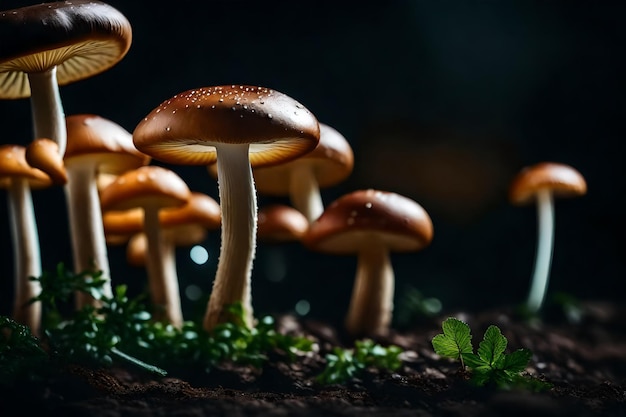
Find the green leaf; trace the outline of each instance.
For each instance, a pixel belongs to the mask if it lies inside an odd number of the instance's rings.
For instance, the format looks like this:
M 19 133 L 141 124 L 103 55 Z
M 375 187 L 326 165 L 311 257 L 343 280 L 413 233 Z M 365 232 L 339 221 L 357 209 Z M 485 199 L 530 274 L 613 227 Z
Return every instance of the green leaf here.
M 509 354 L 504 356 L 504 360 L 503 360 L 500 368 L 508 372 L 518 373 L 524 371 L 528 365 L 532 356 L 532 352 L 527 349 L 519 349 Z
M 477 355 L 473 353 L 464 353 L 463 352 L 462 357 L 466 365 L 470 368 L 475 369 L 486 366 L 489 367 L 489 364 L 482 359 L 482 358 Z
M 449 316 L 442 324 L 443 334 L 436 335 L 432 340 L 432 344 L 435 351 L 438 355 L 454 359 L 461 359 L 462 354 L 472 353 L 471 335 L 469 326 L 465 322 Z
M 507 346 L 508 341 L 501 333 L 500 329 L 494 325 L 489 326 L 484 335 L 483 341 L 480 342 L 477 354 L 487 363 L 492 366 L 500 360 Z

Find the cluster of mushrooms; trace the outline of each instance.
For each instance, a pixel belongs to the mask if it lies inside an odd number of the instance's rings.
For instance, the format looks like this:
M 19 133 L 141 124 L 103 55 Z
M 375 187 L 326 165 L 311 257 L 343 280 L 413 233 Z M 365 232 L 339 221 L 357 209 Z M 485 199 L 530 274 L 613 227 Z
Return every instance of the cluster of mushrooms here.
M 15 263 L 15 289 L 14 318 L 38 332 L 41 318 L 38 303 L 27 303 L 41 289 L 29 277 L 41 275 L 40 248 L 30 189 L 54 186 L 63 187 L 66 196 L 74 272 L 100 271 L 107 280 L 104 293 L 111 295 L 115 277 L 111 277 L 107 251 L 108 245 L 127 245 L 129 262 L 147 267 L 148 285 L 155 318 L 179 327 L 183 322 L 175 259 L 175 246 L 202 242 L 208 230 L 221 229 L 221 244 L 218 264 L 207 306 L 203 326 L 208 332 L 217 324 L 230 320 L 228 305 L 241 303 L 246 325 L 254 326 L 251 292 L 251 276 L 258 238 L 270 241 L 298 241 L 313 251 L 357 255 L 356 277 L 344 328 L 352 335 L 382 335 L 389 330 L 393 308 L 394 276 L 389 254 L 394 251 L 418 251 L 429 245 L 434 235 L 430 216 L 416 201 L 392 192 L 370 189 L 352 191 L 325 207 L 319 189 L 337 184 L 351 175 L 354 158 L 348 141 L 332 127 L 319 122 L 307 108 L 289 96 L 269 88 L 239 84 L 196 88 L 179 93 L 154 108 L 130 133 L 114 122 L 89 113 L 65 116 L 58 87 L 104 72 L 124 57 L 131 46 L 131 25 L 119 11 L 99 1 L 79 0 L 39 4 L 0 13 L 0 99 L 30 98 L 34 138 L 28 146 L 8 145 L 0 146 L 0 184 L 7 189 Z M 584 195 L 587 186 L 580 173 L 563 164 L 546 163 L 525 169 L 512 184 L 510 201 L 521 204 L 537 200 L 540 217 L 540 246 L 529 306 L 540 308 L 547 283 L 552 243 L 552 195 Z M 154 160 L 169 164 L 207 166 L 207 180 L 218 180 L 219 203 L 207 195 L 193 191 L 174 171 L 150 163 Z M 257 193 L 288 196 L 293 206 L 257 207 Z M 99 302 L 85 295 L 76 295 L 77 308 Z

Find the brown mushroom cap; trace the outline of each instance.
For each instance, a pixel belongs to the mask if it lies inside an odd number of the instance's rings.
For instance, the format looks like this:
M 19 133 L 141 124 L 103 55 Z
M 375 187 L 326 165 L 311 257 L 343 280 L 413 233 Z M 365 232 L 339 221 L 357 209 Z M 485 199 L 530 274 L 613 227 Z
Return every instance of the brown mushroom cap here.
M 140 208 L 135 208 L 128 210 L 114 210 L 104 212 L 102 216 L 104 230 L 108 240 L 110 235 L 111 237 L 124 236 L 128 237 L 143 230 L 144 216 L 143 210 Z
M 280 204 L 273 204 L 260 208 L 258 216 L 258 239 L 262 241 L 274 243 L 294 241 L 298 241 L 302 239 L 309 227 L 309 223 L 305 216 L 299 211 L 292 207 Z
M 286 95 L 267 88 L 243 85 L 232 85 L 193 89 L 176 95 L 158 106 L 139 123 L 133 133 L 133 139 L 137 148 L 156 159 L 168 163 L 187 165 L 209 165 L 217 161 L 215 146 L 221 144 L 250 144 L 250 162 L 252 167 L 275 164 L 296 158 L 312 150 L 319 141 L 319 126 L 315 117 L 300 103 Z
M 26 161 L 25 155 L 26 151 L 25 147 L 18 145 L 0 145 L 0 188 L 8 188 L 14 178 L 22 178 L 27 180 L 30 188 L 35 189 L 49 187 L 52 183 L 50 177 L 45 173 L 39 169 L 30 166 Z
M 320 123 L 320 141 L 314 150 L 297 159 L 283 164 L 255 169 L 254 175 L 257 191 L 264 194 L 280 196 L 290 193 L 290 172 L 297 165 L 308 165 L 320 188 L 326 188 L 337 184 L 346 179 L 353 172 L 354 158 L 352 149 L 344 136 L 330 126 Z
M 16 99 L 30 96 L 30 87 L 27 78 L 28 73 L 43 72 L 56 66 L 58 84 L 63 85 L 95 75 L 108 69 L 124 57 L 130 47 L 132 39 L 132 30 L 129 22 L 118 10 L 102 2 L 89 0 L 74 0 L 44 3 L 0 12 L 0 93 L 0 98 Z
M 67 147 L 64 158 L 66 165 L 79 161 L 85 158 L 98 160 L 98 173 L 111 174 L 119 174 L 149 163 L 150 157 L 137 150 L 132 142 L 132 134 L 116 123 L 100 116 L 88 114 L 78 114 L 66 117 L 67 133 Z
M 525 168 L 514 178 L 509 189 L 509 199 L 512 204 L 519 205 L 529 204 L 534 202 L 536 194 L 539 190 L 550 189 L 555 197 L 572 197 L 586 194 L 587 190 L 587 185 L 583 176 L 574 168 L 565 164 L 550 162 L 543 162 Z
M 59 153 L 59 147 L 57 143 L 50 139 L 46 138 L 40 138 L 33 141 L 26 147 L 25 158 L 28 164 L 43 171 L 50 176 L 51 180 L 56 184 L 62 185 L 67 183 L 67 174 L 63 159 Z
M 327 207 L 322 215 L 309 226 L 309 230 L 302 242 L 312 250 L 337 254 L 353 254 L 371 245 L 373 240 L 387 246 L 390 251 L 400 252 L 417 251 L 429 245 L 433 236 L 433 227 L 431 219 L 422 206 L 410 199 L 395 193 L 370 189 L 354 191 L 336 200 Z
M 161 208 L 179 206 L 185 204 L 192 194 L 187 185 L 177 174 L 170 170 L 159 166 L 143 166 L 134 170 L 126 172 L 118 177 L 108 186 L 102 192 L 100 197 L 102 210 L 127 210 L 138 207 L 150 207 Z

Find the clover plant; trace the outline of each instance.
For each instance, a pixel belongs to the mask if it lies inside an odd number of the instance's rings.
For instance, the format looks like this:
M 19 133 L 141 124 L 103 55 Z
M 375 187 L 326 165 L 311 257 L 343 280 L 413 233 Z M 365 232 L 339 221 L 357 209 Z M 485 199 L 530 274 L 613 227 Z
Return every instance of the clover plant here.
M 547 388 L 549 384 L 523 374 L 532 356 L 532 351 L 522 348 L 510 353 L 505 353 L 508 342 L 506 338 L 498 327 L 490 324 L 475 354 L 471 341 L 472 337 L 469 326 L 463 321 L 450 317 L 444 321 L 442 327 L 443 333 L 435 336 L 431 341 L 435 352 L 441 356 L 456 360 L 460 360 L 462 369 L 469 368 L 471 375 L 471 381 L 478 386 L 492 384 L 499 388 L 510 388 L 514 386 L 521 386 L 536 390 Z

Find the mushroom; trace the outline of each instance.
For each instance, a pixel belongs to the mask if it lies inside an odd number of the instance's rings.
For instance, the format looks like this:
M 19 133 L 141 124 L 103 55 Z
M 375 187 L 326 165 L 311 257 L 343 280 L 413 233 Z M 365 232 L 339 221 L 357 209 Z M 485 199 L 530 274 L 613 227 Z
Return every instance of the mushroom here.
M 535 261 L 530 290 L 526 304 L 527 310 L 531 313 L 537 313 L 542 307 L 547 290 L 554 242 L 554 197 L 571 197 L 584 195 L 587 191 L 587 185 L 583 176 L 574 168 L 565 164 L 550 162 L 543 162 L 522 169 L 512 180 L 509 190 L 509 201 L 515 205 L 526 205 L 537 202 L 538 237 Z
M 67 184 L 67 174 L 63 159 L 59 152 L 59 147 L 57 143 L 47 138 L 38 138 L 33 141 L 26 147 L 25 154 L 26 162 L 31 166 L 39 169 L 46 173 L 55 184 L 62 185 Z
M 209 165 L 218 162 L 219 201 L 222 211 L 222 229 L 220 253 L 216 275 L 203 322 L 204 330 L 211 331 L 216 324 L 234 320 L 227 307 L 240 302 L 244 313 L 244 324 L 253 327 L 253 317 L 251 301 L 250 279 L 256 247 L 257 203 L 251 167 L 279 163 L 296 158 L 312 150 L 319 141 L 319 125 L 312 113 L 295 100 L 286 95 L 267 88 L 243 85 L 230 85 L 193 89 L 176 95 L 158 106 L 138 124 L 133 134 L 135 144 L 139 150 L 163 162 L 182 165 Z
M 64 155 L 66 144 L 66 128 L 63 108 L 59 92 L 59 85 L 64 85 L 99 74 L 113 66 L 125 56 L 131 44 L 132 32 L 128 20 L 116 9 L 104 3 L 88 0 L 73 0 L 44 3 L 0 12 L 0 98 L 11 99 L 30 97 L 34 138 L 49 138 L 58 144 L 60 155 Z
M 339 198 L 329 205 L 318 219 L 311 223 L 308 231 L 303 240 L 304 245 L 312 250 L 340 255 L 357 254 L 357 271 L 349 308 L 345 321 L 346 330 L 353 336 L 383 336 L 388 332 L 393 310 L 394 282 L 395 278 L 390 259 L 390 252 L 418 251 L 429 245 L 433 235 L 433 226 L 430 218 L 421 205 L 410 199 L 395 193 L 370 189 L 353 191 Z
M 288 195 L 294 207 L 304 214 L 309 222 L 314 220 L 325 210 L 320 189 L 335 185 L 346 179 L 352 171 L 354 162 L 353 150 L 343 135 L 333 128 L 320 122 L 320 141 L 314 150 L 294 160 L 281 164 L 255 168 L 253 174 L 256 188 L 259 194 L 275 196 L 283 196 Z M 208 167 L 211 175 L 216 176 L 217 168 L 214 164 Z
M 181 207 L 161 210 L 159 214 L 160 225 L 166 248 L 166 254 L 162 258 L 165 270 L 172 280 L 177 280 L 175 248 L 179 246 L 189 246 L 197 244 L 205 240 L 209 230 L 217 229 L 221 223 L 221 211 L 218 203 L 208 195 L 192 191 L 191 197 L 187 203 Z M 127 262 L 134 266 L 145 266 L 148 253 L 147 241 L 145 233 L 138 233 L 129 238 L 127 249 Z
M 27 326 L 36 334 L 40 331 L 41 309 L 40 303 L 28 303 L 31 298 L 38 296 L 41 289 L 38 281 L 31 281 L 29 277 L 39 277 L 42 271 L 38 231 L 32 198 L 31 189 L 50 186 L 52 182 L 48 176 L 40 170 L 29 166 L 25 159 L 25 147 L 17 145 L 2 145 L 0 149 L 0 187 L 8 190 L 7 200 L 8 204 L 14 257 L 14 273 L 15 301 L 13 309 L 13 319 Z
M 260 208 L 258 218 L 258 239 L 265 242 L 276 243 L 299 241 L 302 239 L 309 227 L 309 223 L 305 216 L 299 211 L 292 207 L 280 204 L 273 204 Z
M 178 326 L 182 325 L 182 317 L 178 282 L 171 277 L 164 266 L 164 257 L 169 256 L 165 240 L 162 235 L 159 219 L 159 213 L 163 208 L 183 206 L 190 198 L 192 194 L 187 185 L 177 174 L 170 170 L 159 166 L 143 166 L 119 176 L 101 192 L 101 205 L 103 211 L 112 210 L 129 210 L 135 208 L 143 208 L 144 218 L 143 232 L 147 235 L 148 253 L 148 270 L 149 290 L 154 309 L 154 319 Z
M 136 149 L 132 141 L 132 135 L 122 127 L 114 122 L 100 116 L 88 114 L 79 114 L 66 117 L 68 139 L 64 159 L 68 180 L 65 188 L 73 254 L 74 270 L 78 273 L 86 271 L 99 271 L 107 281 L 104 287 L 105 296 L 111 297 L 110 269 L 102 220 L 102 214 L 97 183 L 98 174 L 104 173 L 117 175 L 149 163 L 150 158 Z M 96 300 L 81 292 L 76 298 L 77 308 L 81 308 L 85 303 L 94 304 Z

